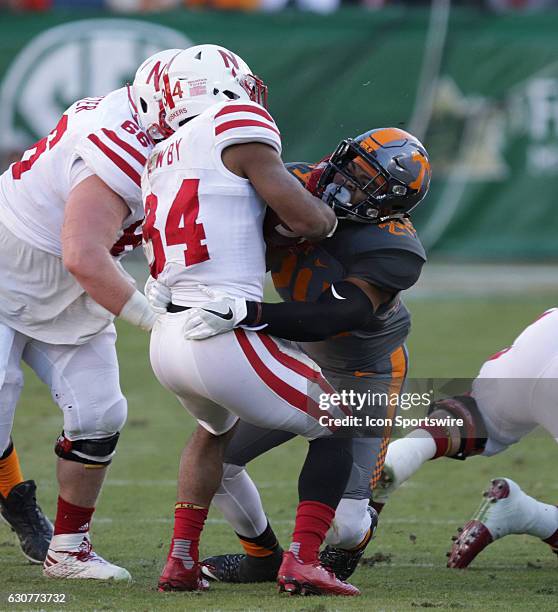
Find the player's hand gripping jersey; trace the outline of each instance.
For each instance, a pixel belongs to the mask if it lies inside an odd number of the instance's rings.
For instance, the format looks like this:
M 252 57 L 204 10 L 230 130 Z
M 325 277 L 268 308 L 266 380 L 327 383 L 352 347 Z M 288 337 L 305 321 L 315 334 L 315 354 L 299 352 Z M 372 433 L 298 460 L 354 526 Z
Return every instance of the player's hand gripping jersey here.
M 207 301 L 207 294 L 199 290 L 200 283 L 232 296 L 255 300 L 262 300 L 265 271 L 265 246 L 262 233 L 265 205 L 248 180 L 235 175 L 224 166 L 221 157 L 223 150 L 231 145 L 255 142 L 266 143 L 281 153 L 280 134 L 272 118 L 264 108 L 251 101 L 219 103 L 181 127 L 170 137 L 154 149 L 144 173 L 142 186 L 145 204 L 144 241 L 152 275 L 171 288 L 173 304 L 190 305 Z
M 0 320 L 17 330 L 43 341 L 58 344 L 82 343 L 103 329 L 114 317 L 91 299 L 62 265 L 61 234 L 66 202 L 73 187 L 88 176 L 96 175 L 125 200 L 130 213 L 123 223 L 121 236 L 111 251 L 115 257 L 140 244 L 139 227 L 143 217 L 141 194 L 141 173 L 152 147 L 149 140 L 132 117 L 126 88 L 121 88 L 102 98 L 86 98 L 75 103 L 67 110 L 51 133 L 24 153 L 21 160 L 11 165 L 0 178 L 0 260 L 4 274 L 0 280 Z

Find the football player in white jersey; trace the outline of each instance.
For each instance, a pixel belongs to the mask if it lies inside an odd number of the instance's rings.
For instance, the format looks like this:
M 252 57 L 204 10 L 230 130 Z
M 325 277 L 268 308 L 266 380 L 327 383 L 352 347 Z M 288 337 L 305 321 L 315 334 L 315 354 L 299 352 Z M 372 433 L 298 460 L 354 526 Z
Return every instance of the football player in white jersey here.
M 120 266 L 118 257 L 140 243 L 139 230 L 143 217 L 140 182 L 143 167 L 152 148 L 152 126 L 143 123 L 159 112 L 159 77 L 164 66 L 179 50 L 158 53 L 140 67 L 132 88 L 115 90 L 103 98 L 87 98 L 77 101 L 62 116 L 54 130 L 22 155 L 0 178 L 0 317 L 0 455 L 9 447 L 15 409 L 23 382 L 21 361 L 25 361 L 48 386 L 64 417 L 64 426 L 56 444 L 59 497 L 53 536 L 42 569 L 46 577 L 130 580 L 128 571 L 105 561 L 92 550 L 89 529 L 96 501 L 126 418 L 127 406 L 120 389 L 113 320 L 115 315 L 148 331 L 156 318 L 146 300 Z
M 347 414 L 348 408 L 330 406 L 328 411 L 320 410 L 317 401 L 321 391 L 333 391 L 314 362 L 289 342 L 242 328 L 201 341 L 186 340 L 182 329 L 191 306 L 203 306 L 219 314 L 228 325 L 230 318 L 241 320 L 246 314 L 245 299 L 262 302 L 265 271 L 265 247 L 262 228 L 266 202 L 296 234 L 317 240 L 332 234 L 337 222 L 332 209 L 304 189 L 286 170 L 280 158 L 281 140 L 277 125 L 262 104 L 266 90 L 241 59 L 223 47 L 203 45 L 188 49 L 174 57 L 163 74 L 166 121 L 176 132 L 153 150 L 142 179 L 146 216 L 143 232 L 152 275 L 171 290 L 172 302 L 153 328 L 150 351 L 152 367 L 160 381 L 200 423 L 181 457 L 174 532 L 166 564 L 159 581 L 159 590 L 205 590 L 208 584 L 200 576 L 198 544 L 209 506 L 221 480 L 224 448 L 239 417 L 253 424 L 294 432 L 310 439 L 308 455 L 299 479 L 299 501 L 291 550 L 285 554 L 278 576 L 279 587 L 292 593 L 313 592 L 340 595 L 358 595 L 358 589 L 338 579 L 318 562 L 318 551 L 333 518 L 351 469 L 350 439 L 333 436 L 328 416 Z
M 558 441 L 558 307 L 545 312 L 519 335 L 511 346 L 496 353 L 485 362 L 473 383 L 470 395 L 453 397 L 433 402 L 429 416 L 436 418 L 449 417 L 462 420 L 463 426 L 448 426 L 426 425 L 389 444 L 381 486 L 375 490 L 374 499 L 384 505 L 389 495 L 416 472 L 426 461 L 444 456 L 462 459 L 475 455 L 491 456 L 503 451 L 540 425 Z M 526 533 L 540 538 L 558 553 L 558 507 L 534 499 L 523 492 L 514 481 L 504 478 L 498 478 L 491 481 L 483 503 L 475 516 L 459 531 L 449 556 L 448 567 L 466 568 L 479 552 L 495 540 L 512 533 Z

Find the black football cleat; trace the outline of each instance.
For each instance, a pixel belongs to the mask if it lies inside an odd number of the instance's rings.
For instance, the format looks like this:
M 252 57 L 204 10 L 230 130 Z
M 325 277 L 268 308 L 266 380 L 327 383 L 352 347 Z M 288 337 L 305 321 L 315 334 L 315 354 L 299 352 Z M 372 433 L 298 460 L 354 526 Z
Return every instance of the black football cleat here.
M 0 515 L 16 534 L 19 540 L 21 549 L 26 558 L 33 563 L 42 564 L 45 560 L 50 542 L 53 535 L 53 526 L 49 520 L 42 511 L 36 500 L 36 484 L 32 479 L 15 485 L 6 498 L 0 495 Z
M 369 505 L 367 509 L 371 517 L 371 522 L 369 534 L 367 538 L 358 548 L 351 550 L 346 550 L 328 545 L 321 551 L 319 556 L 320 562 L 323 566 L 331 570 L 339 580 L 345 581 L 353 574 L 357 567 L 359 562 L 363 555 L 368 544 L 375 532 L 378 522 L 378 514 L 374 508 Z
M 277 574 L 282 561 L 283 551 L 279 546 L 272 554 L 266 557 L 254 557 L 243 554 L 227 554 L 206 558 L 201 563 L 202 574 L 208 578 L 222 582 L 233 583 L 243 583 L 274 582 L 277 578 Z

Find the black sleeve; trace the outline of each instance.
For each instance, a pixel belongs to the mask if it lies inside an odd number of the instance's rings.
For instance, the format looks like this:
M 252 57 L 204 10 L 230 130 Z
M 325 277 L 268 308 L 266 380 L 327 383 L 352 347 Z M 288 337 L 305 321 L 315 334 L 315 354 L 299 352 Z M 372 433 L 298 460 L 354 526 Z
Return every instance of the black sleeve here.
M 398 292 L 412 287 L 418 280 L 425 260 L 413 252 L 399 249 L 382 249 L 377 251 L 372 251 L 356 255 L 353 261 L 348 264 L 346 276 L 355 277 L 368 282 L 378 288 L 389 291 Z
M 290 340 L 305 341 L 309 342 L 323 340 L 339 333 L 367 327 L 374 314 L 373 306 L 366 294 L 352 282 L 340 281 L 324 291 L 316 302 L 284 302 L 275 304 L 271 303 L 247 302 L 248 313 L 241 325 L 253 327 L 265 333 Z

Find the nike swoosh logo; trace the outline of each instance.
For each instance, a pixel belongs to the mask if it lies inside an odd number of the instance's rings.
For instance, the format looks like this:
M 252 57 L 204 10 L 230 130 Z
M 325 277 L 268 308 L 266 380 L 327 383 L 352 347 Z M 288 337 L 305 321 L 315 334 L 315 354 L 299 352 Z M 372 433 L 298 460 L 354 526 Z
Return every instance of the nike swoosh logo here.
M 348 299 L 338 294 L 338 293 L 335 289 L 333 283 L 331 286 L 331 291 L 334 297 L 339 300 L 343 300 Z
M 354 373 L 355 378 L 356 377 L 363 377 L 370 376 L 374 376 L 377 374 L 374 372 L 356 371 Z
M 233 317 L 233 313 L 231 308 L 229 306 L 229 309 L 227 313 L 221 313 L 213 310 L 205 309 L 204 310 L 217 316 L 225 320 L 231 320 Z

